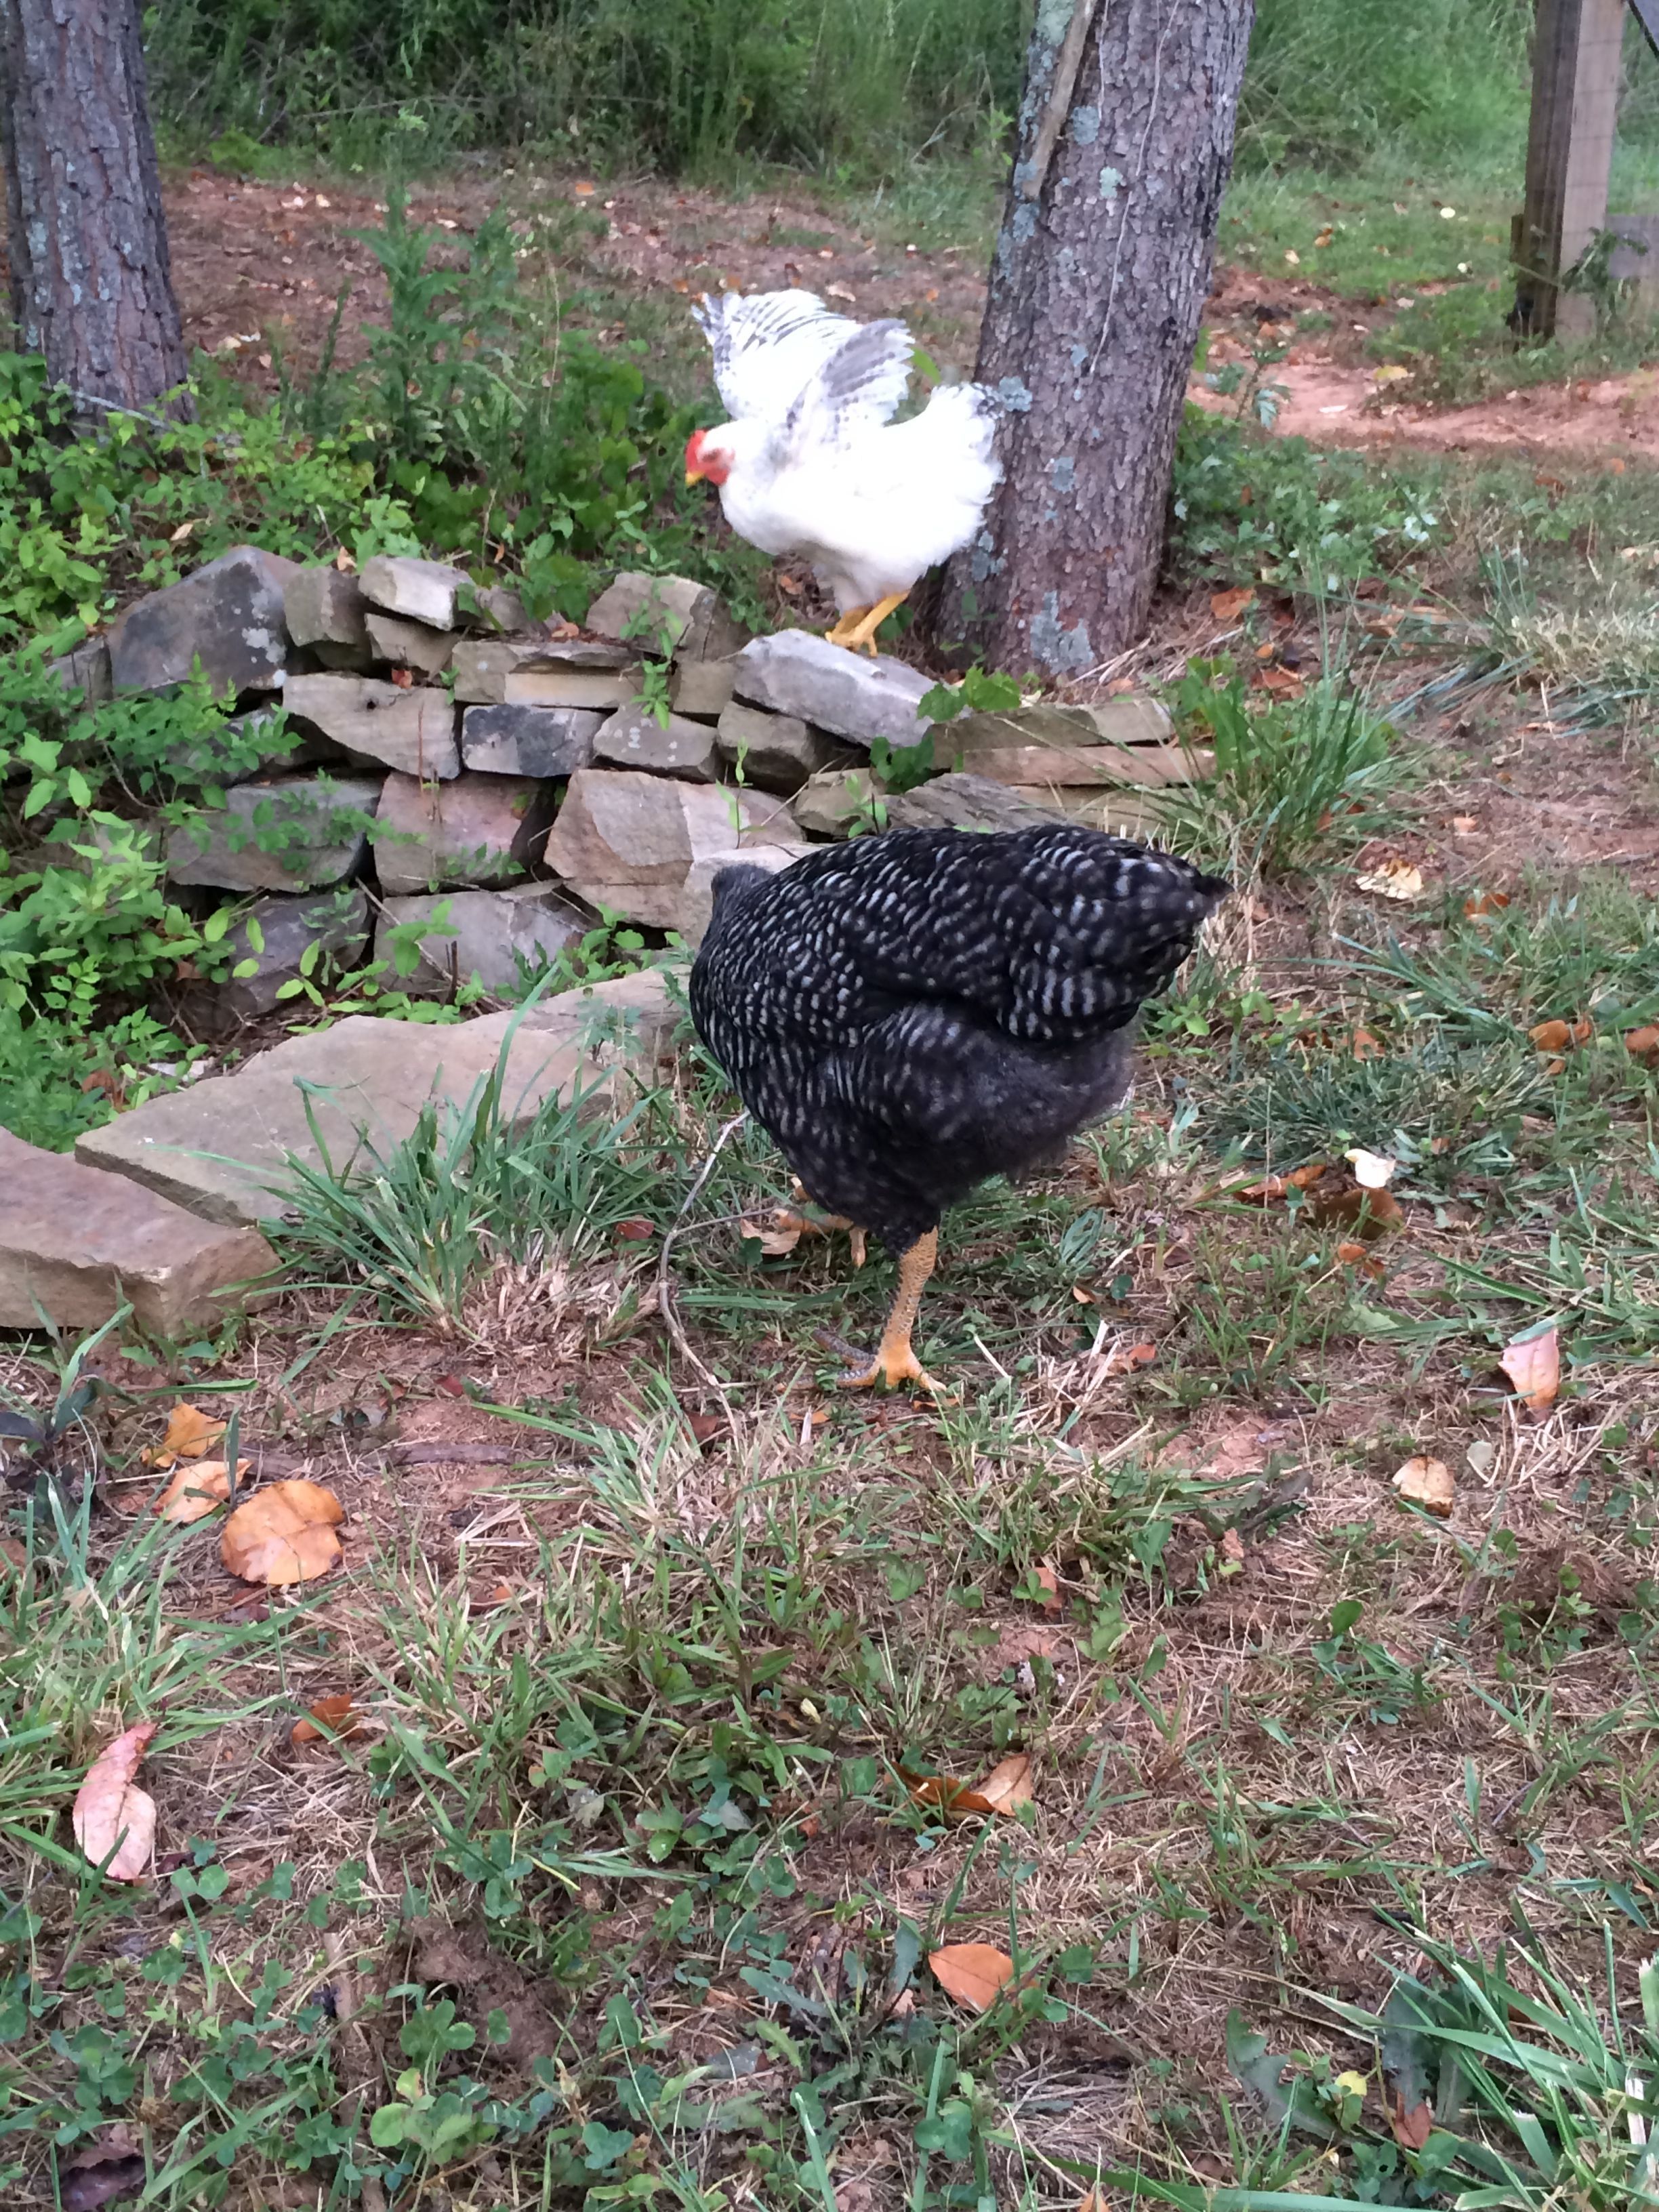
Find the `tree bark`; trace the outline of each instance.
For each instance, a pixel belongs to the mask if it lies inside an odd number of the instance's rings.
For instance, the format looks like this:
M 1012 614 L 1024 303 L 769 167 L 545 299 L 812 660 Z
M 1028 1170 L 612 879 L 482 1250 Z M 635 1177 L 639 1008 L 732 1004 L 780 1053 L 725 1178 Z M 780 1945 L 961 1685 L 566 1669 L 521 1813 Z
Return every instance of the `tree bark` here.
M 1054 678 L 1077 678 L 1136 640 L 1147 615 L 1162 551 L 1175 445 L 1212 264 L 1213 240 L 1226 179 L 1255 0 L 1037 0 L 1015 162 L 990 282 L 975 375 L 1004 402 L 998 446 L 1006 474 L 975 543 L 949 565 L 934 621 L 941 641 L 964 640 L 988 665 Z
M 51 378 L 82 398 L 141 410 L 184 383 L 188 366 L 171 271 L 141 40 L 138 0 L 3 0 L 3 49 L 0 51 L 0 131 L 3 131 L 13 311 L 21 349 L 45 356 Z M 174 402 L 175 414 L 190 411 L 185 399 Z

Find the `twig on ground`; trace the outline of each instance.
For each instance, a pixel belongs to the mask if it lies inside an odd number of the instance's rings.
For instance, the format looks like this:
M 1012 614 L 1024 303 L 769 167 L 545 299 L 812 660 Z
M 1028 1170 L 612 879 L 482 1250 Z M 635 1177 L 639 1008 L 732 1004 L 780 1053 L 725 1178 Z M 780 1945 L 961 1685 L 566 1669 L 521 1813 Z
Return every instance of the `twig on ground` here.
M 340 2030 L 341 2041 L 352 2076 L 362 2083 L 349 2101 L 348 2118 L 354 2130 L 357 2130 L 370 2095 L 376 2064 L 360 2018 L 356 1984 L 348 1953 L 346 1936 L 336 1931 L 325 1931 L 321 1940 L 332 1981 L 336 2019 Z M 387 2212 L 385 2193 L 380 2180 L 368 2175 L 362 2179 L 361 2202 L 364 2212 Z
M 736 1435 L 735 1419 L 723 1385 L 691 1347 L 674 1307 L 669 1262 L 672 1247 L 685 1228 L 686 1217 L 708 1182 L 725 1145 L 747 1119 L 746 1110 L 732 1117 L 721 1128 L 664 1240 L 659 1256 L 657 1276 L 657 1304 L 676 1352 L 698 1373 L 720 1398 Z

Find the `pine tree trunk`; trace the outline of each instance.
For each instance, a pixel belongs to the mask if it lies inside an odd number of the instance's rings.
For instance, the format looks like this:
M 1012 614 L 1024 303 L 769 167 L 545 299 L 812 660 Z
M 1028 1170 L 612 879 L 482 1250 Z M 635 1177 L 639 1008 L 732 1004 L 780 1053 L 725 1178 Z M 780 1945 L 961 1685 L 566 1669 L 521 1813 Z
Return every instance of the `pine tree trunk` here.
M 1226 177 L 1255 0 L 1037 0 L 1016 159 L 990 282 L 976 373 L 1006 403 L 998 444 L 1006 475 L 977 540 L 948 568 L 933 625 L 942 641 L 964 640 L 988 665 L 1075 678 L 1136 641 L 1146 617 L 1162 551 L 1175 445 L 1212 264 L 1213 240 Z
M 82 398 L 141 410 L 183 383 L 188 365 L 171 275 L 156 156 L 148 106 L 137 0 L 3 0 L 4 51 L 0 52 L 0 126 L 3 131 L 13 309 L 20 346 L 46 357 L 51 377 Z

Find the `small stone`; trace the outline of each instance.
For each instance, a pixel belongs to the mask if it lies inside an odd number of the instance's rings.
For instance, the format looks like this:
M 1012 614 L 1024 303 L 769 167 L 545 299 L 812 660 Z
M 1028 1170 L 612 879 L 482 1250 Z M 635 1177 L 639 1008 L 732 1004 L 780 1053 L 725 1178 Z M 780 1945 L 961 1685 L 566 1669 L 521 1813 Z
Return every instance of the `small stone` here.
M 859 822 L 871 823 L 875 797 L 874 781 L 868 769 L 836 769 L 815 774 L 795 794 L 789 808 L 799 830 L 807 836 L 832 840 L 845 839 Z
M 295 645 L 311 647 L 325 665 L 331 667 L 364 669 L 370 664 L 372 650 L 366 623 L 368 602 L 357 580 L 330 565 L 305 567 L 289 580 L 284 591 L 284 616 L 289 634 Z
M 1056 809 L 1038 804 L 988 778 L 969 774 L 948 773 L 904 793 L 885 799 L 888 828 L 908 828 L 1013 830 L 1040 826 L 1064 818 Z
M 113 695 L 109 645 L 106 636 L 91 637 L 64 656 L 48 664 L 48 674 L 56 678 L 67 691 L 79 695 L 79 704 L 88 707 L 107 702 Z
M 733 701 L 720 717 L 717 742 L 720 757 L 740 772 L 743 781 L 764 790 L 788 794 L 797 792 L 811 776 L 833 766 L 849 765 L 858 757 L 848 747 L 798 717 L 764 712 Z
M 460 635 L 457 632 L 432 629 L 425 625 L 370 610 L 366 619 L 367 634 L 374 659 L 435 678 L 449 667 Z
M 130 1300 L 134 1323 L 156 1339 L 178 1339 L 186 1331 L 216 1324 L 236 1301 L 228 1291 L 272 1270 L 276 1257 L 264 1237 L 252 1228 L 216 1226 L 121 1176 L 36 1148 L 0 1128 L 0 1328 L 35 1330 L 43 1312 L 60 1330 L 98 1328 Z
M 805 720 L 823 729 L 867 746 L 878 734 L 899 746 L 918 743 L 932 726 L 918 718 L 917 703 L 933 686 L 927 678 L 889 655 L 869 659 L 811 633 L 794 629 L 754 640 L 738 655 L 734 686 L 738 698 Z
M 1129 692 L 1091 706 L 1062 707 L 1046 703 L 1028 704 L 1004 712 L 964 714 L 948 725 L 937 726 L 944 748 L 972 752 L 1022 744 L 1056 747 L 1167 744 L 1173 736 L 1173 725 L 1166 708 L 1149 694 Z
M 590 607 L 585 627 L 596 636 L 629 642 L 635 650 L 658 658 L 671 654 L 688 661 L 722 659 L 738 652 L 750 635 L 727 615 L 713 589 L 686 578 L 623 571 Z
M 736 660 L 729 657 L 718 659 L 678 661 L 672 673 L 670 690 L 671 702 L 675 711 L 690 717 L 716 720 L 732 701 Z
M 358 872 L 367 849 L 368 825 L 379 800 L 382 779 L 313 775 L 245 782 L 227 793 L 224 809 L 205 809 L 167 836 L 167 855 L 169 877 L 178 885 L 207 885 L 239 891 L 307 891 L 337 883 Z
M 501 635 L 524 632 L 532 626 L 520 593 L 507 586 L 492 586 L 477 588 L 475 595 L 479 617 L 489 629 Z
M 637 654 L 620 645 L 584 641 L 547 641 L 486 638 L 462 640 L 454 652 L 455 698 L 465 703 L 545 705 L 614 709 L 637 695 Z
M 305 675 L 291 678 L 285 689 L 284 702 L 289 714 L 308 723 L 349 752 L 422 778 L 450 779 L 459 772 L 459 757 L 454 733 L 455 714 L 446 692 L 435 687 L 399 687 L 374 678 L 337 675 Z
M 687 876 L 682 896 L 680 933 L 691 948 L 700 945 L 711 919 L 714 878 L 725 869 L 736 865 L 758 866 L 769 873 L 776 873 L 801 858 L 808 848 L 799 844 L 757 844 L 745 847 L 738 854 L 707 857 L 694 861 Z
M 188 679 L 198 658 L 215 693 L 274 689 L 282 683 L 289 656 L 283 605 L 285 591 L 299 564 L 252 546 L 240 546 L 206 564 L 180 583 L 143 598 L 130 608 L 108 635 L 112 686 L 115 693 L 164 691 Z
M 935 757 L 951 759 L 967 771 L 1010 786 L 1065 787 L 1138 783 L 1156 787 L 1200 781 L 1214 773 L 1213 753 L 1169 743 L 1173 725 L 1159 702 L 1142 695 L 1127 694 L 1091 708 L 1030 705 L 1005 713 L 973 713 L 933 730 Z
M 468 890 L 386 898 L 376 934 L 376 958 L 388 963 L 387 984 L 416 996 L 447 996 L 453 986 L 475 980 L 491 995 L 522 994 L 525 969 L 532 974 L 555 962 L 562 951 L 578 945 L 594 924 L 547 884 L 527 884 L 497 890 Z M 423 922 L 441 913 L 448 926 L 415 940 L 419 957 L 412 970 L 397 957 L 398 941 L 409 947 L 408 925 Z
M 184 993 L 186 1019 L 199 1035 L 222 1036 L 273 1011 L 282 1002 L 282 987 L 307 972 L 317 983 L 356 964 L 369 940 L 369 918 L 368 897 L 361 889 L 340 887 L 316 895 L 261 897 L 222 942 L 231 970 L 252 963 L 252 975 L 229 975 L 223 982 L 188 985 Z M 320 949 L 308 972 L 301 965 L 313 945 Z
M 461 752 L 467 769 L 495 775 L 522 775 L 545 778 L 565 776 L 592 763 L 594 738 L 605 719 L 599 710 L 499 705 L 466 707 L 462 714 Z
M 501 1106 L 509 1127 L 523 1127 L 546 1097 L 582 1091 L 598 1112 L 615 1102 L 629 1062 L 653 1059 L 678 1021 L 661 972 L 647 971 L 556 995 L 529 1006 L 446 1027 L 365 1016 L 348 1016 L 326 1030 L 297 1035 L 249 1060 L 234 1072 L 148 1101 L 77 1140 L 76 1159 L 169 1196 L 210 1222 L 254 1223 L 283 1214 L 289 1157 L 320 1169 L 319 1136 L 336 1174 L 368 1151 L 382 1158 L 409 1135 L 429 1097 L 460 1110 L 507 1053 Z
M 302 731 L 289 724 L 283 708 L 270 705 L 227 719 L 169 745 L 165 758 L 168 771 L 182 780 L 224 787 L 341 759 L 340 749 L 319 733 Z
M 659 775 L 592 769 L 574 774 L 546 847 L 546 864 L 589 905 L 611 908 L 629 920 L 665 930 L 680 927 L 685 879 L 696 859 L 735 854 L 742 844 L 788 842 L 790 817 L 778 804 L 726 787 L 692 784 Z
M 444 783 L 426 783 L 401 773 L 388 776 L 381 791 L 374 834 L 375 867 L 384 893 L 414 893 L 455 884 L 474 884 L 510 881 L 524 874 L 554 817 L 553 792 L 550 784 L 532 779 L 466 774 Z
M 621 709 L 604 722 L 592 742 L 595 763 L 619 768 L 632 769 L 702 782 L 716 781 L 716 735 L 707 725 L 671 714 L 665 726 L 641 702 Z
M 363 566 L 361 580 L 362 591 L 371 603 L 387 612 L 417 621 L 441 630 L 456 627 L 458 592 L 471 583 L 464 570 L 442 563 L 406 556 L 373 556 Z

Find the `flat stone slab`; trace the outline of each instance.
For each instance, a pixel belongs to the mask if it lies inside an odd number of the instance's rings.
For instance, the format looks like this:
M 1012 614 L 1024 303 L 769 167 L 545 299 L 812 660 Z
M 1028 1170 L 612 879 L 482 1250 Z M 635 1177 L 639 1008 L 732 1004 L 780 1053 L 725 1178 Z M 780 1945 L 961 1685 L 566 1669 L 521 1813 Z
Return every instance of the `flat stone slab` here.
M 453 987 L 475 979 L 491 995 L 523 994 L 520 960 L 531 973 L 580 942 L 594 924 L 547 883 L 519 884 L 502 890 L 468 890 L 385 898 L 376 939 L 376 957 L 394 962 L 392 932 L 445 915 L 447 927 L 418 939 L 419 962 L 410 973 L 394 968 L 396 985 L 415 996 L 446 996 Z
M 460 763 L 455 733 L 455 712 L 445 691 L 435 687 L 402 687 L 372 678 L 325 674 L 293 676 L 284 689 L 284 704 L 288 712 L 349 752 L 424 779 L 447 779 L 458 775 Z
M 222 950 L 233 970 L 252 965 L 252 975 L 232 975 L 224 981 L 185 984 L 181 992 L 190 1024 L 200 1035 L 222 1036 L 276 1008 L 281 1002 L 282 987 L 303 974 L 302 963 L 313 945 L 319 948 L 313 979 L 320 985 L 330 974 L 354 965 L 368 945 L 370 932 L 368 896 L 360 888 L 340 886 L 329 890 L 292 896 L 272 895 L 260 898 L 224 939 Z
M 871 772 L 866 768 L 836 768 L 816 774 L 795 793 L 790 803 L 791 814 L 801 833 L 821 839 L 844 840 L 861 817 L 868 819 L 873 805 L 875 787 Z
M 1172 720 L 1162 703 L 1146 693 L 1128 692 L 1088 706 L 1063 706 L 1038 702 L 1001 712 L 969 712 L 939 727 L 939 749 L 975 751 L 1024 745 L 1058 747 L 1166 744 L 1174 738 Z
M 693 784 L 643 773 L 592 769 L 574 775 L 544 853 L 548 866 L 590 905 L 605 908 L 649 927 L 678 930 L 682 921 L 682 891 L 693 863 L 702 858 L 735 855 L 742 845 L 790 842 L 795 836 L 788 810 L 779 801 L 726 786 Z
M 735 657 L 734 689 L 737 698 L 805 720 L 867 747 L 877 735 L 898 746 L 919 743 L 932 726 L 918 716 L 917 703 L 933 687 L 929 678 L 889 655 L 870 658 L 831 643 L 814 634 L 793 629 L 755 639 Z
M 461 752 L 467 769 L 498 775 L 525 775 L 544 778 L 566 776 L 592 762 L 594 738 L 605 717 L 599 710 L 502 704 L 467 706 L 462 714 Z
M 422 624 L 370 609 L 365 618 L 366 633 L 373 656 L 377 660 L 435 678 L 449 667 L 459 637 L 457 632 L 433 629 Z
M 671 678 L 670 697 L 674 711 L 689 716 L 711 720 L 718 718 L 732 700 L 736 660 L 729 657 L 708 660 L 684 660 L 677 663 Z
M 616 707 L 638 690 L 633 677 L 639 658 L 636 648 L 621 644 L 575 640 L 550 641 L 501 638 L 463 639 L 454 651 L 455 697 L 462 702 L 501 705 L 505 703 Z M 574 687 L 580 692 L 585 685 L 604 690 L 605 696 L 550 697 L 539 693 Z
M 716 740 L 720 758 L 741 772 L 743 781 L 765 791 L 793 795 L 811 775 L 843 763 L 849 765 L 858 757 L 847 745 L 796 716 L 769 713 L 732 700 L 720 714 Z
M 748 845 L 738 854 L 703 858 L 693 862 L 682 892 L 680 933 L 692 949 L 701 945 L 711 921 L 714 877 L 731 866 L 757 866 L 769 874 L 778 872 L 802 858 L 811 848 L 802 845 Z
M 527 778 L 465 773 L 449 782 L 434 784 L 398 774 L 388 776 L 381 792 L 374 838 L 376 871 L 382 892 L 410 895 L 445 886 L 508 883 L 523 875 L 537 854 L 555 815 L 551 785 Z
M 250 1226 L 215 1224 L 128 1179 L 62 1155 L 39 1150 L 0 1129 L 0 1328 L 40 1328 L 41 1310 L 62 1328 L 94 1328 L 106 1322 L 123 1303 L 131 1300 L 135 1322 L 153 1335 L 169 1339 L 215 1322 L 235 1302 L 227 1291 L 266 1273 L 276 1262 L 264 1237 Z
M 76 1158 L 88 1168 L 107 1170 L 172 1200 L 207 1221 L 241 1226 L 280 1218 L 289 1206 L 289 1155 L 318 1168 L 324 1164 L 306 1112 L 308 1103 L 336 1173 L 362 1158 L 366 1148 L 382 1156 L 408 1136 L 428 1097 L 461 1106 L 494 1069 L 515 1020 L 503 1094 L 503 1109 L 514 1127 L 528 1120 L 546 1097 L 592 1085 L 599 1103 L 614 1096 L 606 1083 L 632 1060 L 653 1056 L 678 1021 L 663 972 L 651 969 L 471 1022 L 443 1027 L 353 1015 L 319 1034 L 292 1036 L 230 1073 L 152 1100 L 76 1140 Z
M 621 708 L 603 723 L 593 741 L 594 763 L 710 784 L 717 780 L 718 751 L 715 733 L 708 725 L 671 713 L 665 724 L 640 702 Z
M 373 655 L 367 626 L 368 602 L 356 578 L 330 566 L 314 565 L 303 568 L 288 581 L 284 592 L 284 617 L 289 635 L 295 645 L 310 647 L 327 666 L 366 669 Z
M 408 617 L 439 629 L 453 629 L 457 619 L 457 593 L 471 582 L 465 571 L 450 565 L 413 557 L 381 555 L 365 562 L 360 579 L 362 591 L 368 602 L 391 614 Z
M 216 693 L 275 688 L 283 681 L 289 648 L 283 610 L 286 585 L 298 572 L 298 564 L 252 546 L 240 546 L 206 564 L 175 586 L 151 593 L 130 608 L 109 634 L 110 672 L 116 693 L 162 691 L 185 682 L 198 658 Z
M 621 572 L 589 609 L 586 626 L 597 637 L 629 641 L 637 652 L 671 653 L 687 661 L 725 658 L 739 650 L 750 635 L 727 614 L 714 589 L 684 577 L 653 575 L 641 572 Z
M 167 846 L 168 873 L 175 883 L 246 891 L 307 891 L 336 884 L 357 872 L 367 850 L 368 824 L 379 803 L 383 778 L 314 776 L 246 782 L 227 792 L 224 810 L 204 810 L 190 823 L 169 831 Z
M 1033 798 L 982 775 L 950 772 L 906 793 L 886 799 L 888 827 L 1010 830 L 1034 828 L 1064 818 L 1057 808 L 1036 802 Z

